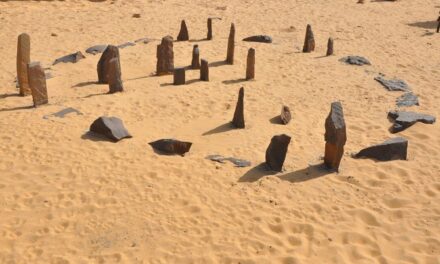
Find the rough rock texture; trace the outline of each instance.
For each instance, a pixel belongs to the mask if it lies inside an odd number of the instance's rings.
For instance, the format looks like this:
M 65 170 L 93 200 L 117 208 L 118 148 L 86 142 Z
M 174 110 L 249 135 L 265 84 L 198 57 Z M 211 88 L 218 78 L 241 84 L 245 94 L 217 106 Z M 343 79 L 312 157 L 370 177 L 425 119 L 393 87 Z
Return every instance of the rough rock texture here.
M 391 133 L 395 133 L 400 132 L 410 127 L 416 123 L 417 122 L 421 122 L 427 124 L 431 124 L 435 123 L 436 119 L 434 116 L 412 112 L 400 111 L 390 111 L 388 114 L 388 118 L 392 120 L 394 123 L 390 130 Z
M 109 93 L 112 93 L 121 92 L 124 90 L 121 76 L 121 70 L 120 65 L 119 58 L 116 57 L 111 59 L 108 63 L 108 75 L 109 89 Z
M 287 124 L 290 122 L 291 118 L 291 114 L 290 110 L 288 106 L 283 106 L 281 111 L 280 118 L 282 123 L 286 125 Z
M 255 49 L 251 48 L 248 50 L 247 61 L 246 76 L 246 80 L 250 80 L 255 78 Z
M 170 155 L 182 155 L 182 156 L 189 151 L 193 143 L 189 142 L 185 142 L 173 139 L 161 139 L 156 141 L 148 143 L 156 150 Z
M 127 47 L 135 46 L 136 44 L 133 42 L 127 42 L 122 44 L 121 44 L 117 46 L 119 49 L 123 49 Z
M 396 99 L 396 105 L 400 107 L 406 106 L 407 107 L 415 105 L 419 106 L 418 96 L 412 93 L 413 92 L 409 92 L 402 95 Z
M 213 36 L 212 25 L 212 18 L 208 18 L 207 21 L 207 29 L 208 27 L 207 36 L 207 40 L 212 40 Z
M 251 36 L 243 39 L 243 41 L 251 42 L 268 43 L 272 43 L 272 38 L 270 36 L 264 35 L 258 35 L 254 36 Z
M 174 70 L 174 60 L 173 43 L 173 39 L 171 36 L 167 36 L 163 38 L 162 39 L 161 44 L 157 46 L 157 57 L 156 74 L 159 75 L 169 74 L 173 72 Z
M 53 65 L 55 65 L 59 63 L 76 63 L 80 60 L 85 58 L 85 57 L 79 50 L 78 52 L 67 55 L 57 59 L 54 61 Z
M 194 45 L 193 48 L 192 57 L 191 68 L 194 69 L 199 69 L 200 67 L 200 51 L 198 45 Z
M 189 36 L 188 31 L 185 20 L 182 20 L 181 22 L 181 26 L 180 31 L 177 37 L 177 41 L 187 41 L 189 40 Z
M 21 96 L 26 96 L 31 94 L 31 90 L 28 81 L 28 77 L 27 68 L 30 61 L 30 37 L 27 33 L 23 33 L 18 36 L 16 66 L 17 66 L 17 82 Z
M 106 49 L 108 45 L 96 45 L 91 47 L 90 46 L 87 50 L 86 48 L 86 53 L 92 54 L 95 55 L 99 53 L 103 53 Z
M 340 59 L 340 61 L 341 61 L 348 64 L 361 66 L 364 65 L 371 65 L 371 64 L 366 58 L 359 56 L 348 56 Z
M 375 159 L 381 161 L 402 160 L 406 160 L 407 156 L 408 140 L 401 137 L 390 139 L 380 144 L 369 147 L 362 150 L 358 153 L 353 156 L 355 158 L 368 158 Z
M 205 81 L 209 81 L 209 64 L 207 60 L 202 59 L 201 61 L 200 74 L 200 80 Z
M 39 62 L 33 62 L 28 64 L 27 70 L 28 76 L 28 82 L 31 90 L 33 101 L 34 106 L 36 107 L 40 105 L 47 104 L 48 102 L 48 96 L 47 92 L 46 79 L 44 71 Z
M 282 171 L 283 165 L 291 139 L 292 138 L 284 134 L 280 135 L 273 136 L 270 143 L 266 151 L 265 160 L 266 163 L 269 168 L 274 171 L 278 171 L 278 172 Z
M 97 65 L 98 83 L 103 84 L 108 84 L 109 82 L 109 64 L 110 60 L 114 58 L 118 59 L 118 62 L 120 62 L 120 58 L 119 51 L 118 47 L 112 45 L 108 45 L 108 46 L 103 53 Z M 120 64 L 119 67 L 120 69 Z
M 231 25 L 230 32 L 228 40 L 228 45 L 226 61 L 227 63 L 232 65 L 234 62 L 235 41 L 235 26 L 233 22 Z
M 314 36 L 311 26 L 311 25 L 308 24 L 306 30 L 305 40 L 303 48 L 303 52 L 307 53 L 310 52 L 314 51 L 315 47 L 315 43 Z
M 329 114 L 325 122 L 325 142 L 326 140 L 325 150 L 324 163 L 328 168 L 338 170 L 339 168 L 340 162 L 344 153 L 344 146 L 346 142 L 347 138 L 346 133 L 346 128 L 343 111 L 342 104 L 339 102 L 333 102 L 331 105 L 331 109 Z
M 329 38 L 328 41 L 327 45 L 327 49 L 326 56 L 330 56 L 334 54 L 334 42 L 333 38 Z
M 185 68 L 181 67 L 183 68 L 175 68 L 174 71 L 174 85 L 184 85 L 186 83 L 185 78 Z
M 94 121 L 90 127 L 90 131 L 101 135 L 115 142 L 119 141 L 122 139 L 126 138 L 130 138 L 132 137 L 126 129 L 123 124 L 122 120 L 116 117 L 110 117 L 102 116 L 100 117 Z
M 405 81 L 397 79 L 393 79 L 387 80 L 381 76 L 376 77 L 374 79 L 380 83 L 387 89 L 390 91 L 402 91 L 407 92 L 411 91 L 411 89 Z
M 221 155 L 209 155 L 205 158 L 216 162 L 223 163 L 225 163 L 225 161 L 229 161 L 235 165 L 237 167 L 247 167 L 251 166 L 251 162 L 246 160 L 236 158 L 232 157 L 225 157 Z
M 234 115 L 232 122 L 233 126 L 237 128 L 245 128 L 244 111 L 244 87 L 240 88 L 239 93 L 238 99 L 235 110 Z

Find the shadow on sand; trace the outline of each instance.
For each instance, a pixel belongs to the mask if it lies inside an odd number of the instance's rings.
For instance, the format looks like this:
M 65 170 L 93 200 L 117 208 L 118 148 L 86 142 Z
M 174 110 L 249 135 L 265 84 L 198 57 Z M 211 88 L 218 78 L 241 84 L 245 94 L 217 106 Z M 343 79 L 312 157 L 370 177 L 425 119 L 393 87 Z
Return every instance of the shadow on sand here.
M 204 136 L 216 134 L 226 132 L 235 129 L 235 128 L 230 121 L 226 123 L 221 125 L 202 134 Z

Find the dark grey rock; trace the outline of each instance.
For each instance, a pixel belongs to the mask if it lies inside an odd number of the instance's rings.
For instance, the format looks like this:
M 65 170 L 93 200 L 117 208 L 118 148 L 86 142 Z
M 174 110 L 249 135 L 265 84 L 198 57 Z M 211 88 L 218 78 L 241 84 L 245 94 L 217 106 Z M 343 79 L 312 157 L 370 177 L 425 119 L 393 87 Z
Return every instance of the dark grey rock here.
M 398 98 L 396 100 L 396 105 L 400 107 L 407 106 L 407 107 L 415 105 L 419 106 L 418 96 L 412 93 L 413 92 L 409 92 L 402 95 Z
M 99 53 L 103 53 L 107 47 L 109 45 L 96 45 L 91 47 L 90 46 L 87 50 L 86 48 L 86 53 L 92 54 L 95 55 Z
M 244 89 L 242 86 L 239 91 L 239 94 L 235 110 L 234 115 L 232 122 L 233 126 L 237 128 L 245 128 L 244 111 Z
M 143 42 L 141 43 L 147 44 L 152 41 L 154 40 L 146 37 L 145 38 L 141 38 L 134 41 L 136 43 Z
M 186 83 L 185 78 L 185 68 L 181 67 L 183 68 L 175 68 L 174 71 L 174 85 L 184 85 Z
M 416 123 L 417 122 L 419 122 L 427 124 L 431 124 L 435 123 L 436 119 L 435 117 L 430 115 L 417 113 L 416 112 L 396 111 L 390 111 L 388 114 L 388 118 L 390 118 L 394 123 L 390 130 L 391 133 L 395 133 L 400 132 L 410 127 Z
M 127 47 L 135 46 L 136 44 L 133 42 L 127 42 L 122 44 L 121 44 L 117 46 L 119 49 L 123 49 Z
M 347 138 L 346 133 L 346 128 L 343 111 L 342 104 L 339 102 L 333 102 L 331 105 L 331 109 L 325 123 L 325 142 L 326 140 L 325 150 L 324 163 L 328 168 L 338 170 L 339 168 L 340 162 L 344 153 L 344 146 L 346 142 Z
M 246 160 L 234 158 L 235 157 L 225 157 L 221 155 L 210 155 L 206 157 L 206 158 L 213 161 L 221 163 L 225 163 L 225 161 L 229 161 L 235 165 L 237 167 L 247 167 L 251 166 L 251 162 Z
M 306 34 L 304 43 L 303 50 L 304 53 L 308 53 L 314 51 L 315 47 L 315 41 L 313 32 L 310 24 L 308 24 L 306 30 Z
M 374 79 L 380 83 L 387 89 L 390 91 L 402 91 L 407 92 L 411 91 L 410 87 L 408 85 L 405 81 L 397 79 L 393 79 L 387 80 L 381 76 L 376 77 Z
M 85 57 L 79 50 L 78 52 L 64 56 L 55 60 L 53 64 L 54 65 L 58 64 L 59 63 L 76 63 L 80 60 L 85 58 Z
M 109 62 L 114 58 L 118 59 L 119 64 L 121 62 L 120 61 L 119 48 L 115 46 L 109 44 L 101 56 L 98 62 L 97 67 L 98 83 L 103 84 L 108 84 L 109 82 Z M 119 66 L 121 69 L 120 64 Z
M 371 63 L 366 58 L 359 56 L 348 56 L 340 59 L 340 61 L 344 62 L 348 64 L 361 66 L 364 65 L 371 65 Z
M 110 117 L 102 116 L 95 120 L 90 127 L 90 131 L 106 137 L 107 138 L 115 142 L 119 141 L 125 138 L 130 138 L 132 137 L 126 129 L 123 124 L 122 120 L 116 117 Z
M 390 139 L 380 144 L 369 147 L 362 150 L 358 153 L 352 156 L 355 158 L 369 158 L 381 161 L 402 160 L 406 160 L 407 156 L 408 140 L 401 137 Z
M 286 125 L 290 122 L 291 118 L 291 114 L 290 110 L 288 106 L 283 106 L 281 111 L 280 118 L 282 123 Z
M 174 155 L 182 155 L 182 156 L 189 151 L 193 143 L 189 142 L 185 142 L 173 139 L 160 139 L 160 140 L 148 143 L 156 150 L 162 152 L 165 154 Z
M 278 172 L 282 171 L 283 164 L 285 160 L 288 148 L 289 143 L 290 145 L 291 137 L 288 136 L 284 134 L 280 135 L 273 136 L 270 143 L 266 151 L 265 160 L 266 163 L 269 168 L 274 171 L 278 171 Z
M 251 36 L 243 39 L 243 41 L 251 42 L 268 43 L 272 43 L 272 38 L 270 36 L 264 35 L 258 35 L 254 36 Z

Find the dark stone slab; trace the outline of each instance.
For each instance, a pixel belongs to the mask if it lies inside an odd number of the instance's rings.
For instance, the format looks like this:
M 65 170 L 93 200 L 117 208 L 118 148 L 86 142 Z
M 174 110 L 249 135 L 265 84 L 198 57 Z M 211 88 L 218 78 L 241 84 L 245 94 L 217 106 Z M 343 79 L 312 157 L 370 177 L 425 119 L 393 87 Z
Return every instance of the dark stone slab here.
M 207 36 L 207 40 L 212 40 L 213 36 L 212 25 L 212 18 L 208 18 L 207 21 L 207 29 L 208 27 Z
M 418 96 L 414 94 L 411 92 L 407 92 L 396 99 L 396 105 L 400 107 L 406 106 L 407 107 L 415 105 L 419 106 Z
M 239 94 L 235 110 L 234 115 L 232 122 L 233 126 L 237 128 L 245 128 L 244 111 L 244 89 L 243 87 L 239 89 Z
M 181 22 L 181 26 L 180 31 L 177 37 L 177 41 L 188 41 L 189 39 L 189 35 L 185 20 L 182 20 Z
M 109 45 L 96 45 L 91 47 L 90 46 L 87 50 L 86 48 L 86 53 L 92 54 L 95 55 L 99 53 L 103 53 L 107 47 Z
M 340 59 L 340 61 L 341 61 L 348 64 L 361 66 L 364 65 L 371 65 L 371 63 L 366 58 L 359 56 L 348 56 Z
M 390 91 L 402 91 L 407 92 L 411 91 L 410 87 L 408 85 L 405 81 L 397 79 L 393 79 L 387 80 L 381 76 L 376 77 L 374 79 L 380 83 L 387 89 Z
M 401 137 L 390 139 L 380 144 L 369 147 L 362 150 L 358 153 L 352 156 L 355 158 L 367 158 L 374 159 L 380 161 L 402 160 L 406 160 L 407 156 L 408 140 Z
M 47 92 L 46 79 L 44 71 L 39 62 L 33 62 L 28 64 L 27 72 L 28 74 L 28 82 L 31 89 L 32 96 L 34 105 L 36 107 L 40 105 L 47 104 L 48 102 L 48 96 Z
M 181 67 L 183 68 L 175 68 L 174 71 L 174 80 L 173 84 L 176 85 L 184 85 L 186 83 L 185 78 L 185 68 Z
M 59 63 L 76 63 L 80 60 L 85 58 L 85 57 L 79 50 L 78 52 L 64 56 L 55 60 L 53 64 L 54 65 L 58 64 Z
M 207 60 L 202 59 L 201 61 L 200 74 L 200 80 L 205 81 L 209 81 L 209 64 Z
M 126 129 L 123 124 L 122 120 L 116 117 L 110 117 L 102 116 L 95 120 L 90 127 L 90 131 L 106 137 L 107 138 L 115 142 L 119 141 L 125 138 L 130 138 L 132 137 Z
M 200 69 L 200 51 L 198 45 L 194 45 L 193 48 L 192 57 L 191 68 L 194 69 Z
M 137 44 L 133 42 L 127 42 L 122 44 L 121 44 L 117 46 L 119 49 L 123 49 L 127 47 L 135 46 Z
M 333 38 L 329 38 L 328 41 L 327 45 L 327 49 L 326 56 L 330 56 L 334 54 L 334 42 Z
M 243 41 L 250 42 L 268 43 L 272 43 L 272 38 L 270 36 L 266 35 L 254 35 L 256 36 L 251 36 L 243 39 Z
M 270 143 L 266 151 L 265 160 L 266 163 L 269 168 L 274 171 L 278 171 L 278 172 L 282 171 L 283 164 L 285 160 L 288 148 L 289 143 L 290 145 L 291 137 L 288 136 L 284 134 L 280 135 L 273 136 Z
M 410 127 L 416 123 L 417 122 L 419 122 L 427 124 L 431 124 L 435 123 L 436 119 L 435 117 L 430 115 L 417 113 L 416 112 L 396 111 L 390 111 L 388 114 L 388 118 L 392 120 L 394 123 L 390 130 L 391 133 L 395 133 L 400 132 Z
M 339 168 L 340 162 L 344 153 L 344 146 L 346 142 L 347 138 L 346 133 L 346 128 L 343 111 L 342 104 L 339 102 L 333 102 L 331 105 L 331 109 L 325 123 L 325 142 L 326 140 L 324 163 L 327 168 L 338 170 Z
M 30 60 L 30 37 L 27 33 L 23 33 L 18 36 L 17 49 L 16 65 L 17 69 L 17 86 L 19 87 L 20 95 L 23 96 L 32 95 L 31 89 L 28 82 L 29 81 L 27 69 L 28 65 L 31 61 Z
M 173 139 L 162 139 L 160 140 L 149 143 L 155 150 L 162 152 L 165 154 L 174 155 L 182 155 L 182 156 L 189 151 L 193 143 L 189 142 L 185 142 Z
M 163 75 L 172 73 L 174 70 L 174 60 L 173 43 L 173 39 L 171 36 L 167 36 L 163 38 L 162 39 L 161 44 L 157 46 L 157 57 L 156 74 L 159 75 Z
M 251 162 L 246 160 L 234 158 L 235 157 L 225 157 L 221 155 L 210 155 L 205 158 L 216 162 L 223 163 L 225 163 L 225 161 L 229 161 L 235 165 L 237 167 L 247 167 L 251 166 Z
M 282 124 L 288 125 L 287 124 L 290 122 L 291 118 L 291 114 L 290 110 L 288 106 L 283 106 L 281 112 L 280 117 Z
M 308 24 L 306 30 L 306 34 L 304 43 L 303 50 L 304 53 L 308 53 L 314 51 L 315 47 L 315 43 L 313 31 L 312 30 L 311 25 Z
M 248 51 L 247 59 L 246 76 L 246 80 L 250 80 L 255 78 L 255 49 L 251 48 Z
M 109 82 L 109 64 L 110 60 L 114 58 L 118 59 L 119 64 L 120 62 L 119 48 L 113 45 L 108 45 L 108 46 L 105 50 L 101 56 L 100 60 L 98 62 L 97 67 L 98 83 L 103 84 L 108 84 Z M 120 64 L 119 67 L 120 69 Z
M 109 92 L 110 94 L 118 92 L 123 92 L 124 89 L 123 86 L 121 74 L 121 70 L 120 65 L 119 58 L 116 57 L 109 60 L 108 65 L 108 72 Z
M 143 42 L 141 43 L 147 44 L 152 41 L 154 40 L 147 37 L 144 38 L 141 38 L 134 41 L 136 43 Z
M 228 39 L 228 45 L 226 61 L 227 63 L 232 65 L 234 62 L 235 44 L 235 27 L 234 23 L 231 24 L 230 33 Z

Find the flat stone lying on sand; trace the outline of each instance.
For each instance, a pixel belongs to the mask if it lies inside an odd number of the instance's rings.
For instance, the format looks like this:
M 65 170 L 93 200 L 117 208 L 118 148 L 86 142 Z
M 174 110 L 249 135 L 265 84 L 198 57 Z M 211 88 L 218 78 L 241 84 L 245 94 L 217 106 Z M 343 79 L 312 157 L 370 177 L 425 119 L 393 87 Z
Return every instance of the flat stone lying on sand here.
M 30 62 L 27 68 L 28 78 L 28 82 L 30 87 L 34 105 L 36 107 L 40 105 L 47 104 L 48 102 L 48 96 L 46 83 L 46 79 L 44 71 L 39 62 Z
M 29 63 L 31 62 L 30 57 L 30 37 L 27 33 L 23 33 L 18 36 L 16 63 L 17 69 L 17 85 L 20 90 L 20 96 L 26 96 L 31 94 L 31 90 L 28 81 L 28 77 L 27 68 Z
M 402 160 L 406 160 L 407 156 L 408 140 L 404 138 L 400 137 L 396 137 L 388 140 L 380 144 L 369 147 L 362 150 L 358 153 L 352 156 L 355 158 L 368 158 L 375 159 L 381 161 Z
M 143 42 L 141 43 L 147 44 L 152 41 L 154 40 L 146 37 L 145 38 L 141 38 L 134 41 L 136 43 Z
M 166 154 L 173 155 L 177 154 L 182 156 L 189 151 L 193 143 L 189 142 L 185 142 L 173 139 L 161 139 L 156 141 L 148 143 L 157 151 L 163 152 Z
M 225 157 L 221 155 L 210 155 L 205 158 L 216 162 L 223 163 L 225 163 L 225 161 L 229 161 L 235 165 L 237 167 L 247 167 L 251 166 L 251 162 L 246 160 L 234 158 L 235 157 Z
M 387 89 L 390 91 L 402 91 L 407 92 L 411 91 L 410 87 L 408 85 L 405 81 L 397 79 L 393 79 L 387 80 L 381 76 L 376 77 L 374 79 L 380 83 Z
M 59 63 L 76 63 L 80 60 L 85 58 L 85 57 L 79 50 L 78 52 L 64 56 L 55 60 L 53 64 L 54 65 L 58 64 Z
M 290 136 L 283 134 L 281 135 L 277 135 L 273 137 L 272 138 L 270 143 L 266 151 L 265 160 L 266 163 L 269 168 L 274 171 L 278 171 L 278 172 L 282 171 L 283 164 L 285 160 L 288 148 L 289 143 L 290 145 L 291 138 Z
M 86 48 L 86 53 L 92 54 L 95 55 L 101 53 L 103 53 L 107 47 L 109 45 L 96 45 L 91 47 L 90 46 L 87 50 Z
M 409 92 L 402 95 L 396 99 L 396 105 L 400 107 L 407 106 L 407 107 L 415 105 L 419 106 L 418 96 L 412 93 L 413 92 Z
M 348 64 L 361 66 L 364 65 L 371 65 L 371 63 L 366 58 L 359 56 L 348 56 L 340 59 L 340 61 L 344 62 Z
M 127 47 L 133 46 L 137 45 L 133 42 L 127 42 L 122 44 L 121 44 L 117 46 L 118 48 L 123 49 Z
M 413 125 L 417 122 L 421 122 L 427 124 L 431 124 L 435 123 L 436 119 L 435 117 L 430 115 L 417 113 L 416 112 L 396 111 L 389 111 L 388 116 L 394 123 L 390 130 L 391 133 L 395 133 L 400 132 Z
M 55 113 L 48 115 L 43 116 L 43 119 L 49 119 L 50 116 L 58 117 L 59 118 L 63 118 L 67 115 L 72 113 L 76 113 L 78 115 L 84 115 L 80 111 L 74 108 L 70 107 L 63 109 Z
M 254 36 L 251 36 L 243 39 L 243 41 L 252 42 L 268 43 L 272 43 L 272 38 L 270 36 L 264 35 L 258 35 Z
M 286 125 L 290 122 L 291 118 L 291 114 L 290 110 L 288 106 L 283 106 L 281 111 L 280 118 L 282 123 Z
M 107 138 L 115 142 L 119 141 L 125 138 L 130 138 L 132 137 L 126 129 L 123 124 L 122 120 L 116 117 L 111 117 L 101 116 L 93 122 L 90 127 L 90 131 L 106 137 Z

